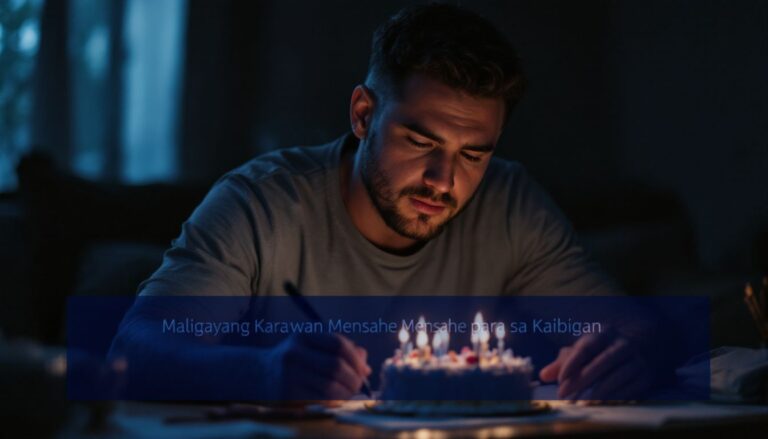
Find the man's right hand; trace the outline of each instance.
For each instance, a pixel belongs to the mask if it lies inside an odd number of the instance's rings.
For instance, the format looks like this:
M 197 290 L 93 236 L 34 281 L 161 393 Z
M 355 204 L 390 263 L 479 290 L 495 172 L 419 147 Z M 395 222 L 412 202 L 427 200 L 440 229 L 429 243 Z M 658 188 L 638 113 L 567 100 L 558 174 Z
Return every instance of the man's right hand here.
M 269 369 L 267 386 L 274 386 L 269 393 L 282 400 L 309 400 L 348 399 L 359 392 L 364 379 L 370 375 L 371 369 L 367 364 L 367 352 L 364 348 L 357 346 L 349 339 L 340 335 L 318 334 L 293 334 L 270 351 L 266 365 Z

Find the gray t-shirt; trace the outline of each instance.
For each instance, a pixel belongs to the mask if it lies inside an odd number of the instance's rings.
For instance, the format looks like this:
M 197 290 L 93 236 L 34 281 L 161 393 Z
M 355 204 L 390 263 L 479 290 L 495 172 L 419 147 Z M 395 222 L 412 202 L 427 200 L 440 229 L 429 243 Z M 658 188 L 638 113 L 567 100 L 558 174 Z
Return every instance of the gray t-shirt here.
M 617 293 L 617 288 L 587 257 L 564 216 L 518 163 L 493 158 L 477 191 L 464 210 L 445 227 L 443 232 L 413 254 L 400 256 L 385 252 L 366 240 L 354 226 L 341 197 L 340 158 L 344 148 L 356 148 L 357 138 L 349 134 L 323 146 L 281 149 L 256 158 L 222 177 L 182 227 L 182 232 L 166 253 L 161 267 L 139 287 L 141 295 L 222 295 L 235 296 L 283 294 L 283 283 L 290 282 L 306 295 L 597 295 Z

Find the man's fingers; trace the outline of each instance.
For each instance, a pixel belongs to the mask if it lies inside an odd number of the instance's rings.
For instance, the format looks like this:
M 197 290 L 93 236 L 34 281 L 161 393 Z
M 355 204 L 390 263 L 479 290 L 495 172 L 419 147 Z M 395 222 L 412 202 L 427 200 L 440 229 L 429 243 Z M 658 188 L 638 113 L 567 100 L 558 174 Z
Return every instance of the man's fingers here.
M 551 382 L 557 380 L 563 361 L 569 356 L 572 349 L 571 347 L 562 347 L 559 352 L 557 359 L 551 363 L 542 368 L 539 375 L 541 380 L 545 382 Z
M 539 375 L 540 379 L 545 382 L 551 382 L 557 379 L 560 367 L 560 362 L 557 360 L 554 361 L 541 369 Z
M 362 359 L 363 363 L 365 364 L 366 370 L 365 376 L 367 376 L 371 374 L 372 373 L 372 369 L 370 367 L 367 363 L 367 350 L 359 346 L 356 346 L 356 351 L 357 349 L 358 354 Z
M 327 381 L 334 381 L 345 387 L 354 394 L 358 391 L 362 383 L 362 379 L 345 358 L 317 350 L 303 347 L 299 357 L 300 363 L 312 374 Z
M 357 393 L 361 387 L 365 376 L 371 372 L 365 361 L 367 354 L 364 349 L 356 347 L 351 341 L 334 336 L 315 334 L 314 336 L 304 335 L 293 336 L 284 343 L 279 366 L 283 371 L 285 395 L 291 398 L 309 399 L 318 398 L 346 399 Z M 357 369 L 361 363 L 364 367 L 362 374 Z M 350 359 L 360 363 L 356 366 Z
M 335 381 L 340 383 L 346 387 L 353 394 L 357 393 L 362 386 L 363 378 L 359 373 L 357 373 L 347 361 L 343 359 L 339 359 L 336 372 L 334 376 Z
M 358 350 L 356 345 L 348 338 L 337 334 L 332 335 L 324 334 L 312 334 L 301 337 L 302 342 L 318 350 L 338 355 L 345 358 L 361 376 L 367 376 L 370 369 L 366 363 L 367 353 L 363 357 Z
M 596 356 L 580 371 L 567 380 L 567 385 L 562 386 L 564 394 L 568 395 L 574 392 L 580 392 L 598 382 L 612 370 L 627 360 L 631 354 L 631 350 L 626 339 L 619 338 Z
M 609 341 L 608 337 L 597 334 L 591 334 L 580 337 L 574 344 L 572 352 L 564 361 L 559 372 L 558 379 L 561 383 L 568 379 L 570 379 L 586 364 L 602 351 Z
M 353 367 L 362 378 L 368 375 L 370 369 L 366 362 L 367 351 L 363 356 L 356 345 L 348 338 L 339 335 L 341 343 L 341 354 Z M 360 348 L 364 351 L 364 349 Z
M 542 381 L 547 382 L 551 382 L 557 380 L 564 358 L 558 357 L 556 360 L 542 368 L 539 375 Z

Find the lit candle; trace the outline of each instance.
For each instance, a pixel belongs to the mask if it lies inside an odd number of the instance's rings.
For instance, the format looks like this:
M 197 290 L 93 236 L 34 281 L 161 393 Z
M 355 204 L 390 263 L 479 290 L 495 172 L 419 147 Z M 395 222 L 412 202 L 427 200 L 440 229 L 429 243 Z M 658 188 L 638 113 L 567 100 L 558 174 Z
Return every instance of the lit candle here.
M 442 354 L 445 355 L 448 353 L 449 348 L 449 344 L 450 338 L 448 330 L 446 326 L 443 326 L 439 331 L 441 335 Z
M 488 349 L 488 344 L 490 337 L 490 332 L 486 325 L 484 323 L 483 326 L 479 334 L 479 339 L 481 346 L 481 352 L 485 353 Z
M 473 350 L 479 359 L 480 354 L 479 345 L 481 334 L 483 330 L 483 318 L 481 313 L 477 312 L 475 316 L 472 331 L 471 339 Z
M 442 327 L 434 334 L 432 344 L 435 356 L 441 357 L 447 354 L 448 349 L 448 345 L 449 339 L 447 329 L 444 327 Z
M 426 330 L 426 325 L 425 320 L 423 316 L 421 316 L 417 325 L 417 331 L 416 344 L 422 356 L 426 355 L 425 349 L 428 344 L 428 336 Z
M 495 335 L 497 339 L 497 347 L 498 355 L 500 356 L 504 349 L 504 340 L 506 333 L 504 323 L 500 323 L 496 325 L 495 331 Z
M 435 355 L 439 357 L 442 356 L 442 344 L 443 342 L 441 333 L 438 330 L 433 336 L 432 342 L 432 346 L 434 354 Z
M 405 358 L 409 354 L 406 351 L 407 344 L 410 338 L 410 336 L 405 323 L 403 320 L 403 324 L 401 330 L 399 331 L 398 338 L 400 342 L 401 355 Z

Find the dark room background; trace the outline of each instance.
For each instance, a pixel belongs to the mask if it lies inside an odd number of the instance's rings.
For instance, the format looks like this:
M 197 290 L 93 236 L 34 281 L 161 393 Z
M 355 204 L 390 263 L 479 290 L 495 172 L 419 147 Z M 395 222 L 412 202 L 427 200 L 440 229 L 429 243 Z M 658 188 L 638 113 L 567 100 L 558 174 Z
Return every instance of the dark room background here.
M 34 333 L 55 339 L 49 319 L 28 331 L 18 317 L 41 301 L 56 304 L 69 293 L 132 292 L 177 232 L 181 222 L 215 178 L 261 152 L 292 145 L 325 143 L 348 131 L 348 102 L 352 88 L 365 77 L 372 29 L 408 1 L 63 0 L 0 0 L 0 105 L 2 110 L 0 164 L 3 281 L 1 324 L 8 333 Z M 640 294 L 704 294 L 734 303 L 731 313 L 720 317 L 722 326 L 748 318 L 739 301 L 744 282 L 767 271 L 768 250 L 768 3 L 760 0 L 679 0 L 617 1 L 528 0 L 457 2 L 486 16 L 509 36 L 522 58 L 529 86 L 503 137 L 498 154 L 522 162 L 569 215 L 598 259 L 632 292 Z M 114 271 L 105 261 L 121 267 L 142 266 L 133 278 Z M 747 336 L 727 334 L 720 341 L 743 341 Z M 50 315 L 59 315 L 57 306 L 51 305 Z

